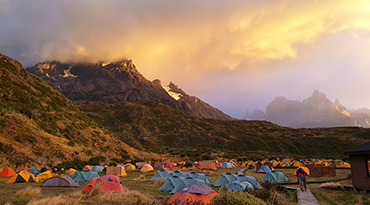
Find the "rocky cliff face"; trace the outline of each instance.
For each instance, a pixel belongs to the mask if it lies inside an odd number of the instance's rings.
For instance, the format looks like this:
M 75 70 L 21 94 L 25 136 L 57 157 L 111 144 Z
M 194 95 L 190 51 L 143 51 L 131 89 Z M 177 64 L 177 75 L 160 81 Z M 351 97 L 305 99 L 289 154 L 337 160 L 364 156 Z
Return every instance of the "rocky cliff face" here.
M 162 103 L 181 110 L 188 115 L 227 120 L 232 118 L 227 115 L 194 97 L 189 96 L 183 91 L 183 98 L 179 100 L 170 95 L 162 86 L 160 80 L 148 81 L 137 69 L 130 59 L 119 62 L 106 64 L 102 63 L 96 64 L 85 64 L 73 65 L 63 64 L 56 62 L 38 64 L 28 69 L 28 71 L 38 76 L 73 101 L 98 101 L 108 103 L 113 103 L 140 100 L 149 100 Z
M 221 111 L 215 108 L 196 97 L 192 96 L 191 96 L 186 93 L 176 85 L 175 84 L 171 82 L 165 89 L 174 99 L 176 99 L 179 105 L 181 110 L 188 114 L 193 115 L 195 115 L 191 113 L 196 113 L 196 117 L 197 116 L 208 118 L 227 120 L 231 120 L 232 118 Z
M 269 104 L 267 105 L 265 114 L 263 119 L 275 123 L 279 125 L 297 128 L 301 128 L 305 127 L 309 128 L 316 127 L 327 127 L 350 126 L 370 127 L 370 113 L 367 108 L 353 112 L 348 111 L 337 99 L 334 103 L 327 98 L 325 94 L 315 90 L 312 96 L 302 101 L 303 102 L 289 100 L 284 97 L 278 97 Z M 256 119 L 260 120 L 262 115 L 259 110 L 258 115 L 254 113 L 250 113 L 245 116 L 246 119 Z

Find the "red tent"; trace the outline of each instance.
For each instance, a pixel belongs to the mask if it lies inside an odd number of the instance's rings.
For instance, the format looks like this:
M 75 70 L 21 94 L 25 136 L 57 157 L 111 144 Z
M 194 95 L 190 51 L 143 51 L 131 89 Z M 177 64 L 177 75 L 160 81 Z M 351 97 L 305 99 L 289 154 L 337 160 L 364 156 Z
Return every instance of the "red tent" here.
M 15 174 L 17 173 L 11 168 L 8 167 L 4 169 L 0 172 L 0 177 L 11 177 Z
M 119 177 L 114 175 L 106 175 L 102 177 L 96 177 L 91 180 L 84 188 L 82 191 L 83 192 L 90 192 L 93 188 L 98 187 L 100 187 L 100 192 L 103 193 L 112 192 L 114 193 L 125 192 L 125 191 L 122 185 Z
M 211 188 L 205 185 L 197 183 L 193 184 L 188 185 L 181 189 L 168 199 L 167 203 L 170 204 L 176 203 L 177 204 L 209 204 L 211 201 L 218 193 Z
M 24 167 L 26 168 L 23 168 L 19 171 L 24 171 L 28 172 L 30 168 Z
M 165 168 L 174 168 L 173 164 L 171 163 L 167 163 L 165 166 Z
M 219 168 L 223 167 L 222 166 L 222 165 L 219 161 L 217 164 L 216 162 L 216 167 Z

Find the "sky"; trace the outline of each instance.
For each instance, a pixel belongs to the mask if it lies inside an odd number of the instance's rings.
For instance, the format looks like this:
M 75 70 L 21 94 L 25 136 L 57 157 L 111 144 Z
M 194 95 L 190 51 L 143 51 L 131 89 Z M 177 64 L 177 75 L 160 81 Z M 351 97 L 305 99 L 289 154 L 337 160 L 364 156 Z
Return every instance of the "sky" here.
M 18 60 L 26 67 L 42 62 L 56 60 L 66 63 L 101 62 L 110 62 L 126 59 L 132 59 L 138 70 L 149 80 L 160 79 L 164 86 L 172 81 L 190 95 L 196 96 L 211 105 L 236 118 L 243 118 L 247 110 L 264 109 L 275 97 L 284 96 L 290 100 L 302 100 L 310 97 L 315 89 L 326 94 L 331 101 L 338 99 L 347 109 L 370 108 L 370 32 L 370 0 L 349 1 L 345 0 L 258 0 L 185 0 L 181 1 L 165 0 L 103 0 L 0 0 L 0 52 Z

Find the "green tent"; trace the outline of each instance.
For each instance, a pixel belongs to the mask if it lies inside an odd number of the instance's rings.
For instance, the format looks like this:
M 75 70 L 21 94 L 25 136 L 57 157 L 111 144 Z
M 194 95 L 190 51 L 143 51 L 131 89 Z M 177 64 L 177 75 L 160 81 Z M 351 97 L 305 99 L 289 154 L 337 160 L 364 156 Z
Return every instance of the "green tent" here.
M 276 183 L 280 183 L 289 182 L 289 180 L 283 172 L 269 172 L 271 173 L 266 173 L 266 174 L 262 180 L 263 184 L 265 182 Z
M 87 171 L 83 171 L 81 172 L 74 178 L 72 179 L 76 182 L 90 182 L 93 178 L 97 177 L 100 177 L 98 173 L 97 172 Z

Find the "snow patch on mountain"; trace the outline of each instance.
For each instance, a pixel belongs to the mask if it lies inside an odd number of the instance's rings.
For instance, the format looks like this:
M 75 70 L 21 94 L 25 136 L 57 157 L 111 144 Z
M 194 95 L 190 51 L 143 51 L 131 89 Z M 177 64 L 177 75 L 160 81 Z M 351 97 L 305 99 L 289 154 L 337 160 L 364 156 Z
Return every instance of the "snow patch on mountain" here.
M 76 78 L 77 76 L 72 74 L 70 71 L 72 67 L 71 65 L 69 68 L 70 69 L 64 70 L 63 69 L 64 73 L 63 77 L 72 77 Z
M 178 93 L 171 91 L 171 88 L 167 86 L 168 87 L 163 87 L 170 96 L 176 100 L 178 100 L 183 96 L 179 93 Z

